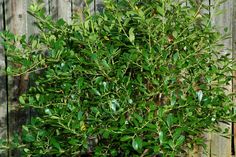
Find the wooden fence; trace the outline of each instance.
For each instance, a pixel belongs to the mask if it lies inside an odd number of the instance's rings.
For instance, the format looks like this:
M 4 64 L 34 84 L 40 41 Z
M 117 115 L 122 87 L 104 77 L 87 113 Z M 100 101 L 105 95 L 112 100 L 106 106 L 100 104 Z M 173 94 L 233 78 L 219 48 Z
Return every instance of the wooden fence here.
M 0 44 L 0 138 L 7 139 L 10 137 L 12 132 L 28 118 L 32 115 L 31 111 L 24 111 L 19 112 L 17 109 L 17 98 L 21 93 L 25 91 L 28 82 L 27 77 L 21 77 L 13 78 L 7 77 L 4 73 L 7 67 L 7 60 L 3 52 L 2 46 Z M 37 30 L 33 24 L 34 20 L 27 12 L 27 9 L 33 0 L 0 0 L 0 31 L 8 29 L 16 34 L 26 34 L 26 36 L 37 32 Z M 213 133 L 205 135 L 207 139 L 208 150 L 208 154 L 204 154 L 202 150 L 197 148 L 194 152 L 191 152 L 189 156 L 200 157 L 231 157 L 235 155 L 236 147 L 236 137 L 233 135 L 236 134 L 236 128 L 234 124 L 220 124 L 222 128 L 227 128 L 231 131 L 230 138 L 225 138 Z M 224 33 L 224 28 L 227 27 L 232 35 L 232 38 L 223 42 L 227 48 L 232 50 L 232 57 L 236 57 L 236 49 L 235 45 L 236 37 L 236 0 L 229 0 L 218 7 L 207 12 L 211 15 L 212 21 L 218 28 L 220 32 Z M 56 19 L 61 18 L 69 22 L 74 13 L 81 13 L 86 4 L 82 0 L 44 0 L 47 13 Z M 91 7 L 91 11 L 97 12 L 102 9 L 102 0 L 93 0 Z M 195 0 L 200 2 L 201 1 L 206 4 L 212 5 L 216 4 L 216 0 Z M 229 91 L 236 91 L 236 81 L 235 79 L 229 87 L 228 86 Z M 10 152 L 0 155 L 1 157 L 10 156 L 20 156 L 17 154 L 11 154 Z M 218 15 L 216 11 L 220 9 L 223 13 Z

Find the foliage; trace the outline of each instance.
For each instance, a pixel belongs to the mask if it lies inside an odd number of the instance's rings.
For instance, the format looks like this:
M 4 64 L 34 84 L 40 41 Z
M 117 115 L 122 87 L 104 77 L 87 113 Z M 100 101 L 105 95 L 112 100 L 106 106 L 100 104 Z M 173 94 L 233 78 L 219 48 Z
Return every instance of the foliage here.
M 183 3 L 172 0 L 121 0 L 116 3 L 109 1 L 105 2 L 104 12 L 91 15 L 90 11 L 86 11 L 83 23 L 76 15 L 70 25 L 63 20 L 53 21 L 51 17 L 45 15 L 42 5 L 31 5 L 31 12 L 36 18 L 40 33 L 27 39 L 23 36 L 17 36 L 7 32 L 3 33 L 4 43 L 9 61 L 12 66 L 7 69 L 10 75 L 21 75 L 30 74 L 30 79 L 35 82 L 26 93 L 19 97 L 19 101 L 23 108 L 31 108 L 37 113 L 26 125 L 22 126 L 22 133 L 12 142 L 11 147 L 21 148 L 21 152 L 26 156 L 46 156 L 50 155 L 63 156 L 76 156 L 86 154 L 97 156 L 183 156 L 196 145 L 204 145 L 203 133 L 212 131 L 223 132 L 218 127 L 218 123 L 230 121 L 233 117 L 231 110 L 233 103 L 231 99 L 232 95 L 224 89 L 232 79 L 232 74 L 234 63 L 227 54 L 221 54 L 224 47 L 220 44 L 222 37 L 211 24 L 209 14 L 199 14 L 210 7 L 197 4 L 190 0 L 191 5 L 187 6 Z

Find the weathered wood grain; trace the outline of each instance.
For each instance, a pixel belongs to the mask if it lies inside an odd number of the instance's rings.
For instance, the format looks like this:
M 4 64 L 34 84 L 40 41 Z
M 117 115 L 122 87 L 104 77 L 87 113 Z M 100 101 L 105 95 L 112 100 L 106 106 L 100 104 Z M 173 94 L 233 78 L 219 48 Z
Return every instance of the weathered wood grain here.
M 8 89 L 9 97 L 8 102 L 9 128 L 9 132 L 10 138 L 14 132 L 20 133 L 21 131 L 20 126 L 25 123 L 29 115 L 29 111 L 23 111 L 19 109 L 18 98 L 18 96 L 22 94 L 27 88 L 27 81 L 24 76 L 19 76 L 21 77 L 8 77 Z M 27 11 L 27 0 L 8 0 L 6 6 L 6 14 L 7 28 L 12 32 L 16 34 L 21 35 L 28 33 Z M 19 152 L 17 151 L 11 151 L 10 157 L 11 156 L 19 157 Z M 9 62 L 8 65 L 10 64 Z
M 53 19 L 56 19 L 54 20 L 58 19 L 58 0 L 48 0 L 49 11 L 49 15 L 53 17 Z
M 49 1 L 51 0 L 43 0 L 43 2 L 45 5 L 45 10 L 47 15 L 49 15 Z
M 72 11 L 72 0 L 59 0 L 58 3 L 58 18 L 62 18 L 63 19 L 67 22 L 70 22 L 71 21 Z
M 86 6 L 85 0 L 72 0 L 72 17 L 75 16 L 80 16 L 80 19 L 81 21 L 84 20 L 84 17 L 83 13 L 84 9 Z
M 226 34 L 224 30 L 226 27 L 230 31 L 226 33 L 232 34 L 232 25 L 233 5 L 233 1 L 235 0 L 229 0 L 219 6 L 214 8 L 211 12 L 212 23 L 221 34 L 224 35 Z M 211 152 L 210 156 L 213 157 L 230 157 L 231 155 L 231 131 L 229 133 L 229 138 L 227 138 L 223 137 L 218 134 L 212 132 L 210 144 L 211 147 L 210 152 Z M 231 54 L 232 44 L 232 38 L 222 41 L 223 45 L 224 43 L 225 48 L 222 53 L 222 54 L 229 53 Z M 227 124 L 221 123 L 219 124 L 221 128 L 222 129 L 226 129 L 226 128 L 230 130 L 232 129 L 231 124 Z M 232 84 L 231 84 L 225 88 L 229 89 L 228 90 L 227 92 L 231 93 L 232 89 Z M 217 1 L 215 0 L 211 0 L 211 5 L 215 5 Z M 221 9 L 222 14 L 217 14 Z
M 232 56 L 235 60 L 236 58 L 236 1 L 233 1 L 233 9 L 232 24 L 232 33 L 233 31 L 232 36 Z M 232 151 L 233 155 L 236 155 L 236 123 L 234 123 L 233 126 L 233 131 L 232 129 L 233 136 L 233 140 L 232 145 L 233 143 L 232 147 L 233 149 Z M 236 92 L 236 72 L 234 72 L 233 76 L 235 77 L 232 84 L 234 85 L 232 85 L 233 89 L 233 92 Z M 235 103 L 236 103 L 236 98 L 233 98 Z M 236 109 L 235 108 L 233 112 L 236 113 Z
M 33 34 L 37 34 L 39 31 L 40 30 L 36 27 L 35 22 L 35 20 L 33 16 L 28 13 L 27 16 L 27 34 L 26 32 L 27 38 L 31 35 Z M 32 0 L 28 0 L 27 3 L 27 10 L 29 10 L 30 5 L 34 3 L 34 1 Z

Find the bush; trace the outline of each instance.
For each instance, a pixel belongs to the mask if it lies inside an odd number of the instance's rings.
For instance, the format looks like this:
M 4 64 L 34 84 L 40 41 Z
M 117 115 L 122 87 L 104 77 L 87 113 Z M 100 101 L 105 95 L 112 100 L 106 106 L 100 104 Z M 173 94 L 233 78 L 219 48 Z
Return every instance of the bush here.
M 9 75 L 18 75 L 30 74 L 30 78 L 34 83 L 27 92 L 20 97 L 19 101 L 23 108 L 31 108 L 37 113 L 26 125 L 22 126 L 22 133 L 9 146 L 19 148 L 24 156 L 79 156 L 83 155 L 104 156 L 183 156 L 196 145 L 204 146 L 203 133 L 213 130 L 219 132 L 223 132 L 218 127 L 218 123 L 230 121 L 234 116 L 231 111 L 233 103 L 231 99 L 232 95 L 227 93 L 225 87 L 232 79 L 232 74 L 234 63 L 227 55 L 221 54 L 223 46 L 219 43 L 222 39 L 220 34 L 211 26 L 209 15 L 199 13 L 204 7 L 189 0 L 191 7 L 172 0 L 122 0 L 117 3 L 107 1 L 103 12 L 92 15 L 86 10 L 83 23 L 76 15 L 70 25 L 61 19 L 55 22 L 50 17 L 45 15 L 41 5 L 31 5 L 31 12 L 36 18 L 40 33 L 26 40 L 25 36 L 16 36 L 8 32 L 3 34 L 5 48 L 11 65 L 8 69 Z M 14 69 L 14 65 L 20 65 L 18 69 Z

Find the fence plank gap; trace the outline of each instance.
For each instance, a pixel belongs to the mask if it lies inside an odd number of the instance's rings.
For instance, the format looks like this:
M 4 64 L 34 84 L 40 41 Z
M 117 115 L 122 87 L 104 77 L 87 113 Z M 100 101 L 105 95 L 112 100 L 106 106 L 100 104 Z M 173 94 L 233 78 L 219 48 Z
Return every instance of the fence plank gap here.
M 72 0 L 72 13 L 71 13 L 73 18 L 73 16 L 80 16 L 80 20 L 84 20 L 83 12 L 86 5 L 85 1 L 83 0 Z

